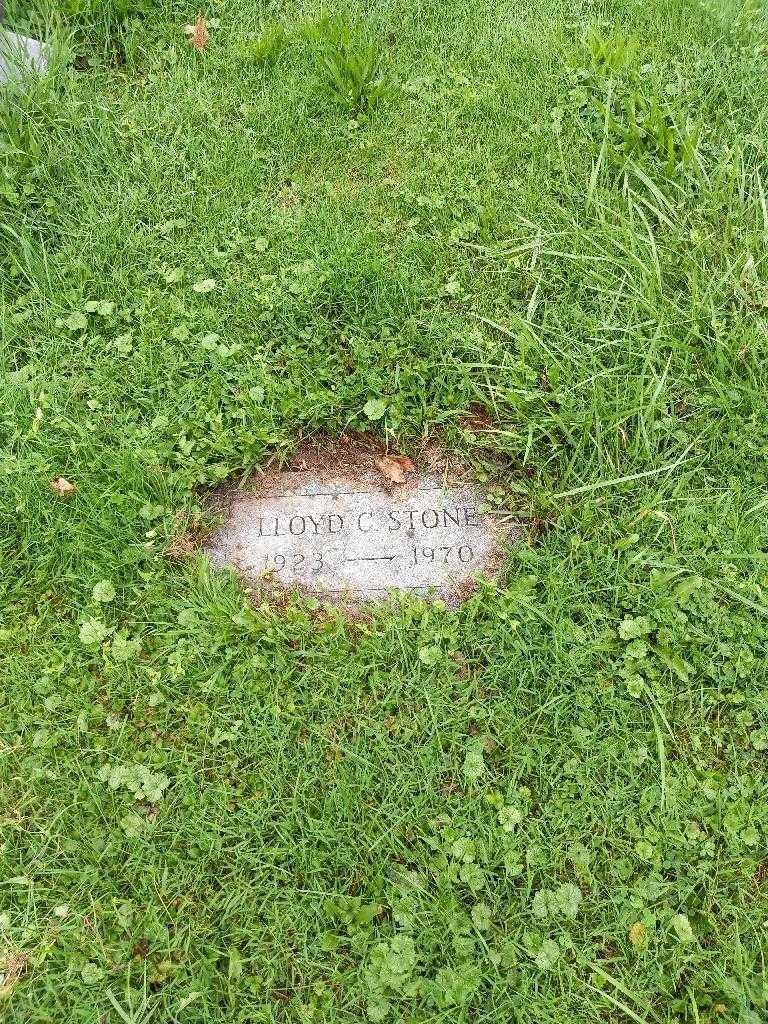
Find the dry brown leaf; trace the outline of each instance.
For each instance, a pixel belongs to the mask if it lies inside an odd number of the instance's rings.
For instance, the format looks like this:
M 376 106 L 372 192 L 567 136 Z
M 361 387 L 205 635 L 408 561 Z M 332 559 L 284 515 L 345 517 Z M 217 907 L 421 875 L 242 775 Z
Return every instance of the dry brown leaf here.
M 77 489 L 75 484 L 72 483 L 64 477 L 56 477 L 51 483 L 51 487 L 53 491 L 62 496 L 68 495 L 72 493 Z
M 415 467 L 413 462 L 407 457 L 396 455 L 379 456 L 375 461 L 380 472 L 391 482 L 401 484 L 406 482 L 406 474 L 415 472 Z
M 210 38 L 207 24 L 202 12 L 198 12 L 196 20 L 194 24 L 185 25 L 184 32 L 189 38 L 192 45 L 196 50 L 201 51 L 205 49 L 208 44 Z
M 24 973 L 29 958 L 27 954 L 19 952 L 12 952 L 0 961 L 0 999 L 5 999 L 9 997 Z

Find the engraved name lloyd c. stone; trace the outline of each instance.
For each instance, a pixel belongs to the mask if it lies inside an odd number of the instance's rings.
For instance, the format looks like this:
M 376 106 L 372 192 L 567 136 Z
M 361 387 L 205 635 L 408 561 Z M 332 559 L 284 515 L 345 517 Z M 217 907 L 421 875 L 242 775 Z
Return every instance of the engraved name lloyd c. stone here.
M 204 546 L 216 566 L 234 566 L 249 580 L 256 581 L 268 574 L 280 584 L 334 600 L 364 601 L 383 598 L 391 588 L 455 599 L 477 574 L 492 574 L 501 556 L 500 542 L 511 535 L 481 513 L 482 495 L 474 485 L 445 486 L 439 477 L 424 476 L 411 483 L 387 490 L 375 474 L 365 474 L 358 479 L 307 472 L 286 472 L 272 478 L 269 486 L 253 494 L 237 492 L 230 495 L 223 525 L 208 538 Z

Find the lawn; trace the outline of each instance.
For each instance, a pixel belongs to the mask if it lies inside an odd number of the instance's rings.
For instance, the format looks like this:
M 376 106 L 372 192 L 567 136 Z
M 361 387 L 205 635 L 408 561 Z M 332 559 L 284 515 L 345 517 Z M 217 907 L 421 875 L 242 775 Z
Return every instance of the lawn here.
M 340 1022 L 755 1024 L 768 1019 L 768 803 L 766 799 L 768 587 L 768 10 L 725 0 L 391 0 L 379 3 L 215 0 L 204 9 L 210 41 L 198 51 L 183 31 L 198 9 L 158 0 L 66 0 L 47 15 L 10 2 L 6 19 L 18 30 L 58 39 L 51 74 L 0 99 L 0 661 L 0 1017 L 9 1024 Z M 185 552 L 204 524 L 203 499 L 212 486 L 288 457 L 301 440 L 363 430 L 415 460 L 425 442 L 459 453 L 488 485 L 492 502 L 527 524 L 498 581 L 484 584 L 457 610 L 407 596 L 350 619 L 295 597 L 286 606 L 252 605 L 236 578 Z

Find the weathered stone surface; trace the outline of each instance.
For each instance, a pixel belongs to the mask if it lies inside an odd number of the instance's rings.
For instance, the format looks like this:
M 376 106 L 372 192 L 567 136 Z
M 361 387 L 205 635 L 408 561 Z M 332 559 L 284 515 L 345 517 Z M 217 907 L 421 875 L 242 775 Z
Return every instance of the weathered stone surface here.
M 471 592 L 474 576 L 493 574 L 503 560 L 503 541 L 516 537 L 518 530 L 500 527 L 495 519 L 479 512 L 484 498 L 473 483 L 445 484 L 440 476 L 426 474 L 405 485 L 387 486 L 375 472 L 363 473 L 359 478 L 313 472 L 285 472 L 271 475 L 267 484 L 254 493 L 231 491 L 223 497 L 224 522 L 203 545 L 216 566 L 233 565 L 250 582 L 273 580 L 279 585 L 336 602 L 355 604 L 385 598 L 392 588 L 440 598 L 455 604 Z
M 48 65 L 47 48 L 44 44 L 34 39 L 22 36 L 5 29 L 0 24 L 0 86 L 5 82 L 15 81 L 31 73 L 41 73 L 45 71 Z

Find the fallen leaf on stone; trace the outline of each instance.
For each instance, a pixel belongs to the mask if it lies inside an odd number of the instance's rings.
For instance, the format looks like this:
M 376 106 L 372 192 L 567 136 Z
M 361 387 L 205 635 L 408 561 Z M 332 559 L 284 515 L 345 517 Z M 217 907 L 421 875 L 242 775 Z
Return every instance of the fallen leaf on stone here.
M 415 472 L 415 467 L 413 462 L 407 457 L 396 455 L 389 455 L 380 457 L 376 459 L 376 464 L 379 470 L 385 477 L 389 481 L 400 484 L 406 482 L 406 474 Z
M 56 477 L 51 483 L 51 487 L 54 492 L 62 496 L 68 495 L 72 493 L 76 490 L 76 485 L 72 483 L 64 477 Z
M 210 38 L 207 24 L 202 12 L 198 12 L 196 20 L 194 24 L 185 25 L 184 32 L 189 38 L 192 45 L 196 50 L 201 51 L 205 49 L 208 44 Z

